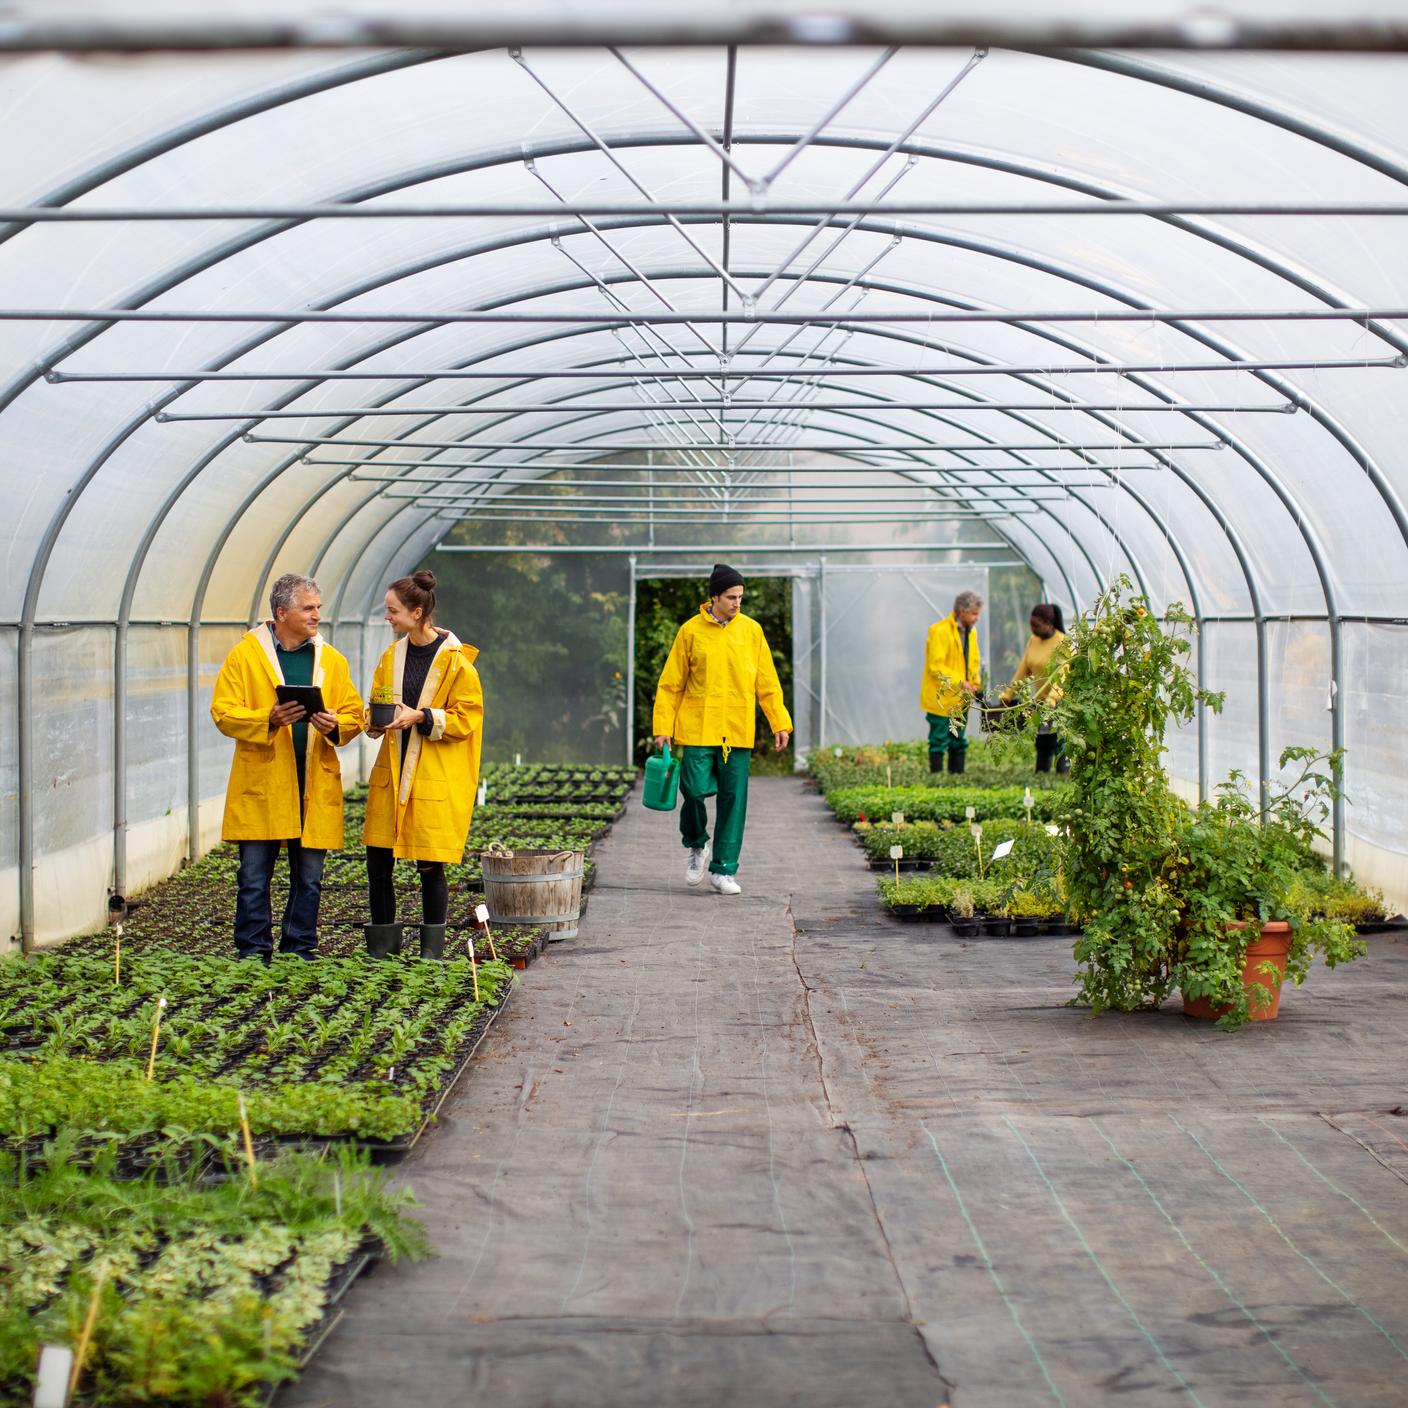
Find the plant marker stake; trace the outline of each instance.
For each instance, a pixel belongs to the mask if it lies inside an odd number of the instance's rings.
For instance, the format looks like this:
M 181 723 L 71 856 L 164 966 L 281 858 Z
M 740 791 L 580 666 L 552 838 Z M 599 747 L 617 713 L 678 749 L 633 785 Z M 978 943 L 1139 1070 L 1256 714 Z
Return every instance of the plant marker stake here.
M 167 1005 L 167 1000 L 163 995 L 158 1002 L 153 1024 L 152 1039 L 146 1078 L 149 1082 L 153 1080 L 155 1064 L 162 1014 Z
M 521 753 L 515 753 L 515 767 L 522 767 L 522 757 Z
M 474 998 L 477 1004 L 480 1000 L 480 996 L 477 978 L 477 965 L 474 953 L 474 937 L 471 930 L 466 938 L 467 952 L 470 960 L 473 982 Z
M 334 1194 L 336 1214 L 339 1220 L 343 1218 L 342 1188 L 340 1171 L 334 1170 Z
M 96 1271 L 90 1302 L 74 1355 L 74 1360 L 69 1380 L 68 1390 L 70 1397 L 77 1386 L 100 1307 L 102 1290 L 108 1273 L 108 1263 L 104 1262 Z
M 1023 802 L 1026 812 L 1027 822 L 1030 826 L 1032 819 L 1031 815 L 1034 799 L 1030 788 L 1024 789 Z
M 891 764 L 886 765 L 887 788 L 892 788 L 892 781 Z
M 492 938 L 489 922 L 489 913 L 486 903 L 477 905 L 474 912 L 476 920 L 482 925 L 488 942 L 492 959 L 497 960 L 497 954 Z
M 903 811 L 896 811 L 891 813 L 891 821 L 894 826 L 903 826 L 905 823 L 905 815 Z
M 903 856 L 904 853 L 902 845 L 892 845 L 889 852 L 890 857 L 894 863 L 895 876 L 895 880 L 897 887 L 899 883 L 899 861 Z
M 965 818 L 971 823 L 976 819 L 976 808 L 970 805 L 965 808 Z
M 120 985 L 120 971 L 121 943 L 123 935 L 123 924 L 119 921 L 115 926 L 114 980 L 115 985 Z
M 970 827 L 974 838 L 980 874 L 980 879 L 985 879 L 985 873 L 982 846 L 982 825 L 974 822 Z
M 73 1351 L 69 1346 L 46 1344 L 41 1347 L 31 1408 L 67 1408 L 69 1396 L 69 1387 L 74 1359 Z
M 841 746 L 835 746 L 833 750 L 834 757 L 839 760 L 842 756 L 843 750 Z
M 251 1188 L 257 1189 L 258 1184 L 256 1162 L 252 1141 L 252 1134 L 247 1114 L 245 1098 L 242 1092 L 238 1096 L 238 1108 L 242 1131 L 245 1153 L 249 1168 Z
M 483 781 L 478 786 L 477 805 L 482 806 L 486 804 L 487 798 L 487 785 Z

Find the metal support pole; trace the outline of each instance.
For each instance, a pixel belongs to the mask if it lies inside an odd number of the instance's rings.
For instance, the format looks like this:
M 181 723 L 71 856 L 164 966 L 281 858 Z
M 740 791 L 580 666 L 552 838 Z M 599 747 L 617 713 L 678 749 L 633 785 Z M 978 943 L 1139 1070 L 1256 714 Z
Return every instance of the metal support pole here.
M 1255 622 L 1257 677 L 1257 730 L 1259 794 L 1263 822 L 1269 807 L 1271 779 L 1269 701 L 1269 671 L 1266 640 L 1266 619 L 1258 609 Z
M 1337 753 L 1343 751 L 1345 730 L 1341 683 L 1343 675 L 1342 617 L 1331 613 L 1328 620 L 1330 636 L 1330 674 L 1331 750 Z M 1336 781 L 1336 788 L 1332 806 L 1332 859 L 1334 874 L 1340 878 L 1346 873 L 1345 840 L 1346 822 L 1342 775 Z
M 627 623 L 626 668 L 626 707 L 625 711 L 626 727 L 626 766 L 634 767 L 636 617 L 637 603 L 637 558 L 633 553 L 629 559 L 630 582 Z
M 199 695 L 200 689 L 200 620 L 192 620 L 187 627 L 187 719 L 188 744 L 187 765 L 187 864 L 194 864 L 201 854 L 200 801 Z
M 1197 751 L 1198 755 L 1198 799 L 1201 804 L 1209 797 L 1208 708 L 1200 699 L 1196 707 Z M 1197 638 L 1196 674 L 1198 691 L 1206 690 L 1206 669 L 1205 620 L 1199 617 L 1196 621 Z
M 113 704 L 113 893 L 118 899 L 125 899 L 127 859 L 127 814 L 126 781 L 128 729 L 127 691 L 128 627 L 126 621 L 119 621 L 114 631 Z
M 822 747 L 826 743 L 827 710 L 828 657 L 827 580 L 827 558 L 824 553 L 819 556 L 819 636 L 818 641 L 819 663 L 819 686 L 817 748 Z
M 35 856 L 33 778 L 33 669 L 32 656 L 34 625 L 29 621 L 20 621 L 17 640 L 17 828 L 20 899 L 21 952 L 25 954 L 33 952 L 35 945 Z

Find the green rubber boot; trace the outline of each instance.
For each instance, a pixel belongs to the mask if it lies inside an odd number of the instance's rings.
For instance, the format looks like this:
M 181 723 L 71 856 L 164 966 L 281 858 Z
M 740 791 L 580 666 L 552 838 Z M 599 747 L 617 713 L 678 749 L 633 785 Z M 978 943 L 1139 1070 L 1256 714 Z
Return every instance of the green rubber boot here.
M 376 958 L 387 958 L 400 952 L 402 941 L 402 925 L 398 923 L 364 925 L 364 931 L 367 951 L 370 956 Z
M 423 959 L 442 959 L 447 925 L 422 923 L 420 927 L 420 945 L 419 956 Z

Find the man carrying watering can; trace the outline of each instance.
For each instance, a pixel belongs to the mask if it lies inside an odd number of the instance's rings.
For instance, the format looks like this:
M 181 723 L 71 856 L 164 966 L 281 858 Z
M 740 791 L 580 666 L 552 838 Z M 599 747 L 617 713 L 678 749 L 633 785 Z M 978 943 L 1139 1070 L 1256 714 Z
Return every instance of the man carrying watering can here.
M 746 815 L 748 782 L 757 706 L 761 705 L 779 751 L 787 746 L 793 729 L 770 649 L 759 623 L 741 612 L 745 579 L 732 567 L 716 563 L 708 582 L 709 601 L 679 629 L 658 683 L 653 716 L 653 730 L 657 748 L 673 739 L 680 751 L 681 835 L 688 852 L 685 880 L 698 886 L 708 868 L 712 890 L 723 896 L 741 893 L 736 878 Z M 712 856 L 704 798 L 718 796 Z

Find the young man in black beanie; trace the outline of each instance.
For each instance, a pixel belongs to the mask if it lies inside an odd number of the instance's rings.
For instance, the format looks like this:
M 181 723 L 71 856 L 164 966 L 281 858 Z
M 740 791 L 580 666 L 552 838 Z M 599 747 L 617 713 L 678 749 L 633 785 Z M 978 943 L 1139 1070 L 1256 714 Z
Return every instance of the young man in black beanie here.
M 657 748 L 673 738 L 680 752 L 681 835 L 688 854 L 685 878 L 689 886 L 701 883 L 707 866 L 713 891 L 724 896 L 741 893 L 736 878 L 746 816 L 748 781 L 757 707 L 761 705 L 779 751 L 787 746 L 793 728 L 770 649 L 759 624 L 741 612 L 745 579 L 731 566 L 716 564 L 708 581 L 709 600 L 679 629 L 657 687 L 652 726 Z M 711 849 L 704 798 L 718 795 L 714 843 Z

